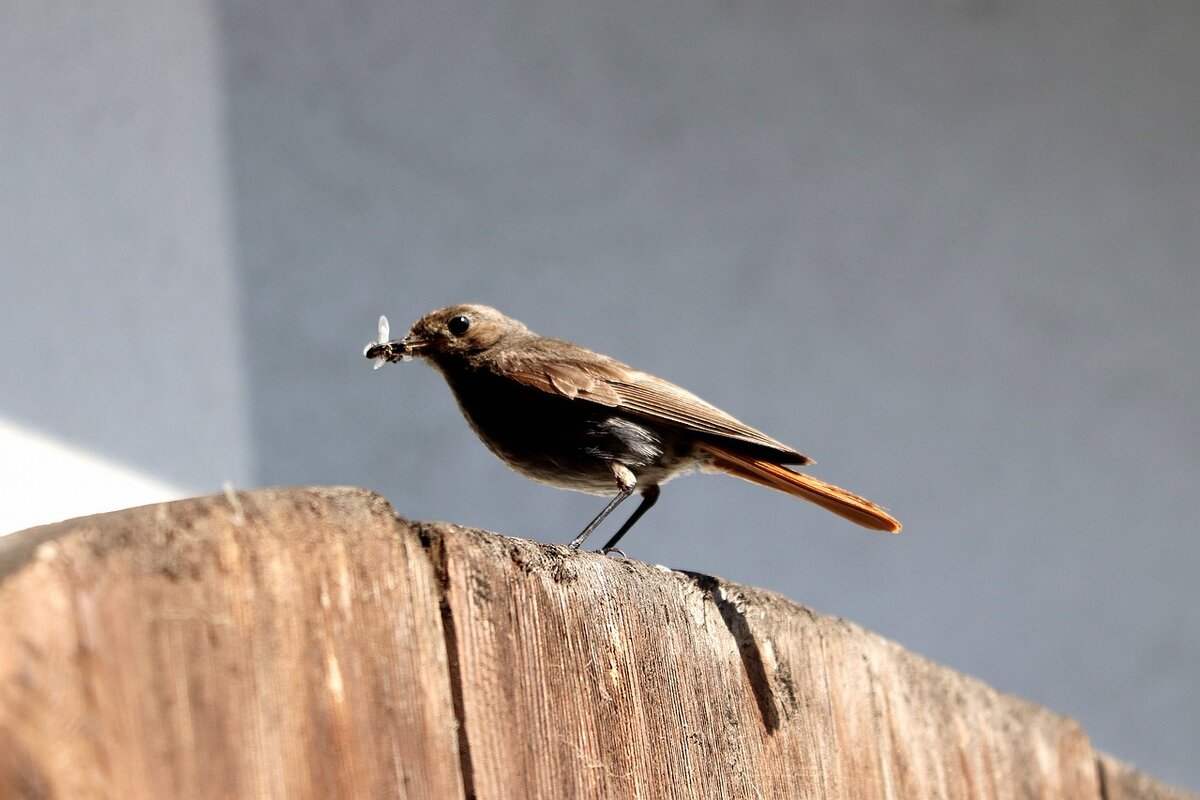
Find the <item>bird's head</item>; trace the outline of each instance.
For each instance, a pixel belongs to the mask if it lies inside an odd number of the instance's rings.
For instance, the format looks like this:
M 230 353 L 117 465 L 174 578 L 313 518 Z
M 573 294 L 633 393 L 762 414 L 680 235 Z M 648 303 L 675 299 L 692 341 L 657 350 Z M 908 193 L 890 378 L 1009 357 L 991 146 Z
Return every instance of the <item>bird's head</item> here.
M 383 363 L 408 360 L 415 356 L 428 359 L 436 364 L 462 359 L 488 350 L 507 337 L 529 332 L 525 325 L 487 306 L 467 304 L 450 306 L 428 313 L 416 322 L 403 338 L 388 341 L 388 330 L 386 318 L 380 320 L 379 341 L 369 344 L 363 352 L 367 358 L 376 360 L 376 368 Z

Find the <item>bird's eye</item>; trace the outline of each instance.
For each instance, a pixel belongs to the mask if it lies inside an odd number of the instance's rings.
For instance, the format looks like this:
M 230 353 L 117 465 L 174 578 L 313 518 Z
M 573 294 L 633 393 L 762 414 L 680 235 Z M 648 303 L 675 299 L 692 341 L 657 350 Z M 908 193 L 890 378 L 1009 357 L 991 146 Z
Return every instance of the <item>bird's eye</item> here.
M 461 336 L 467 332 L 471 325 L 471 321 L 469 317 L 465 315 L 457 315 L 448 320 L 447 327 L 450 333 L 455 336 Z

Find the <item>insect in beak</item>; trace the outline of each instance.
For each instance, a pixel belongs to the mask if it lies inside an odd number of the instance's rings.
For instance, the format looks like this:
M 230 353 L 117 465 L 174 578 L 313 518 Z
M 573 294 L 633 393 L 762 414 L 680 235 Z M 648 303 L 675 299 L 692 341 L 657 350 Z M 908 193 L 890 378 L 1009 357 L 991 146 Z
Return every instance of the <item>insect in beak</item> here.
M 425 342 L 418 339 L 390 339 L 390 327 L 386 316 L 380 316 L 378 326 L 377 341 L 368 344 L 364 349 L 364 356 L 374 360 L 374 370 L 389 362 L 403 362 L 412 360 L 414 354 L 425 346 Z

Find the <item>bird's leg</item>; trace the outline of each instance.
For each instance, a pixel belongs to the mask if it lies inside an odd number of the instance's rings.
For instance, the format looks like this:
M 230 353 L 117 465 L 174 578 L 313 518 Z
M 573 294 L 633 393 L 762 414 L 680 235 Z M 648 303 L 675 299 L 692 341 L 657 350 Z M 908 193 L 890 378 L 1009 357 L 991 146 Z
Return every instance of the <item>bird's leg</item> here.
M 623 501 L 632 494 L 633 486 L 620 491 L 605 507 L 568 545 L 571 549 L 578 550 L 586 539 L 605 518 Z
M 636 478 L 628 468 L 620 464 L 614 463 L 610 464 L 619 492 L 605 507 L 568 545 L 572 549 L 579 549 L 586 539 L 617 506 L 631 495 L 636 486 Z
M 600 553 L 606 553 L 615 550 L 618 542 L 634 525 L 658 500 L 660 493 L 660 488 L 656 483 L 645 488 L 642 492 L 642 501 L 632 514 L 613 537 L 601 548 Z

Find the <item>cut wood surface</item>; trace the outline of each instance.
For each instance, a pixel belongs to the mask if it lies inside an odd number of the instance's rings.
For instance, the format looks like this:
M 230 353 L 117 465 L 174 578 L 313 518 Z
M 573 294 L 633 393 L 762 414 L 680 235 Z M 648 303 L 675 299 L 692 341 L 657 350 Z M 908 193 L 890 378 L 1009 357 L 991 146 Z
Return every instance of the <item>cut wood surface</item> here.
M 1068 798 L 1116 800 L 1178 800 L 1193 796 L 1154 781 L 1093 750 L 1079 724 L 917 656 L 849 622 L 818 614 L 772 593 L 697 575 L 443 524 L 405 522 L 380 497 L 358 489 L 278 489 L 200 498 L 64 522 L 0 538 L 0 798 L 759 798 Z

